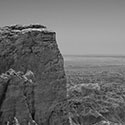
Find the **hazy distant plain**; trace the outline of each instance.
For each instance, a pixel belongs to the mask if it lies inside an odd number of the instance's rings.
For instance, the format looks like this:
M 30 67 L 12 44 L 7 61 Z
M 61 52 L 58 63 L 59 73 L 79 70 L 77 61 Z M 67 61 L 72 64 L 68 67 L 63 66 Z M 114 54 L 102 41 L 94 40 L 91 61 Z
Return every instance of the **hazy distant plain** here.
M 96 72 L 97 70 L 100 71 L 114 70 L 117 71 L 115 70 L 122 72 L 120 71 L 124 72 L 125 70 L 125 57 L 123 56 L 93 56 L 89 55 L 83 56 L 76 55 L 78 56 L 68 55 L 64 55 L 65 69 L 67 71 L 76 71 L 74 72 L 80 71 L 84 71 L 82 72 L 90 70 L 91 71 L 95 70 Z

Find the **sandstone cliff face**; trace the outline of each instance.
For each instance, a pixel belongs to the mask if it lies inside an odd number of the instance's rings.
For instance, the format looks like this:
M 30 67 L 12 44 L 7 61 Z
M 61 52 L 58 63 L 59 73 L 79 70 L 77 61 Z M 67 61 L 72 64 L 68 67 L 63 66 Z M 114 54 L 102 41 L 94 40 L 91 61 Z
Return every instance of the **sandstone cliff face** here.
M 45 26 L 40 25 L 36 25 L 22 26 L 17 25 L 13 26 L 7 26 L 0 29 L 0 74 L 2 74 L 0 80 L 0 125 L 12 125 L 14 121 L 19 123 L 20 125 L 35 124 L 34 121 L 39 125 L 61 125 L 65 124 L 60 121 L 60 118 L 56 118 L 50 110 L 53 105 L 65 99 L 66 97 L 66 81 L 65 74 L 63 66 L 63 58 L 57 46 L 55 32 L 48 31 Z M 20 74 L 24 77 L 21 80 L 19 76 L 15 75 L 16 74 Z M 16 73 L 11 76 L 9 68 L 10 70 Z M 31 76 L 28 74 L 32 74 Z M 26 78 L 25 76 L 26 73 Z

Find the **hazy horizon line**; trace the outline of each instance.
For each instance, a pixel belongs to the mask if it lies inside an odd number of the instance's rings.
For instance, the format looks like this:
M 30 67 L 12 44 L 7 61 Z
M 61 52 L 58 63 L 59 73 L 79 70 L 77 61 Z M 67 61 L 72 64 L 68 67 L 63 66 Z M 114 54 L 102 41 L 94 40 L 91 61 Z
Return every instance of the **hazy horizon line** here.
M 72 57 L 70 56 L 75 57 L 125 57 L 125 55 L 121 54 L 61 54 L 65 57 L 70 57 L 68 56 Z

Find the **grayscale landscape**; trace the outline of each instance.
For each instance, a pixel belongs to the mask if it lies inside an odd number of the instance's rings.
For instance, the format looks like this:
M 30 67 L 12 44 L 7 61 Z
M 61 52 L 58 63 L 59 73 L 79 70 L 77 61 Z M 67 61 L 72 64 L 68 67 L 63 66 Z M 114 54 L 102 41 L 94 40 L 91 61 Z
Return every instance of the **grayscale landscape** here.
M 75 107 L 76 113 L 80 114 L 79 115 L 75 117 L 73 117 L 73 123 L 77 125 L 77 124 L 84 125 L 88 125 L 92 124 L 97 125 L 105 125 L 103 124 L 110 125 L 124 125 L 125 116 L 124 112 L 125 92 L 125 57 L 123 56 L 118 56 L 90 55 L 64 55 L 65 65 L 65 70 L 67 78 L 67 88 L 69 96 L 73 99 Z
M 125 125 L 125 0 L 0 0 L 0 125 Z

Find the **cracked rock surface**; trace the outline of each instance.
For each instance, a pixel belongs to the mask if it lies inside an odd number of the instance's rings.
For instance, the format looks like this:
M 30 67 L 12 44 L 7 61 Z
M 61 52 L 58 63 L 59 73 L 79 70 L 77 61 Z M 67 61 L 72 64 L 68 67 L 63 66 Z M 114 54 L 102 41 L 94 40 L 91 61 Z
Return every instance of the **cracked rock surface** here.
M 60 102 L 66 98 L 66 81 L 64 69 L 63 64 L 63 58 L 57 46 L 55 32 L 48 31 L 45 26 L 39 25 L 32 25 L 26 26 L 14 25 L 12 26 L 6 26 L 0 29 L 0 87 L 0 125 L 13 125 L 17 120 L 20 125 L 36 125 L 34 124 L 41 125 L 65 125 L 60 121 L 60 117 L 55 120 L 53 114 L 50 110 L 51 106 L 56 103 Z

